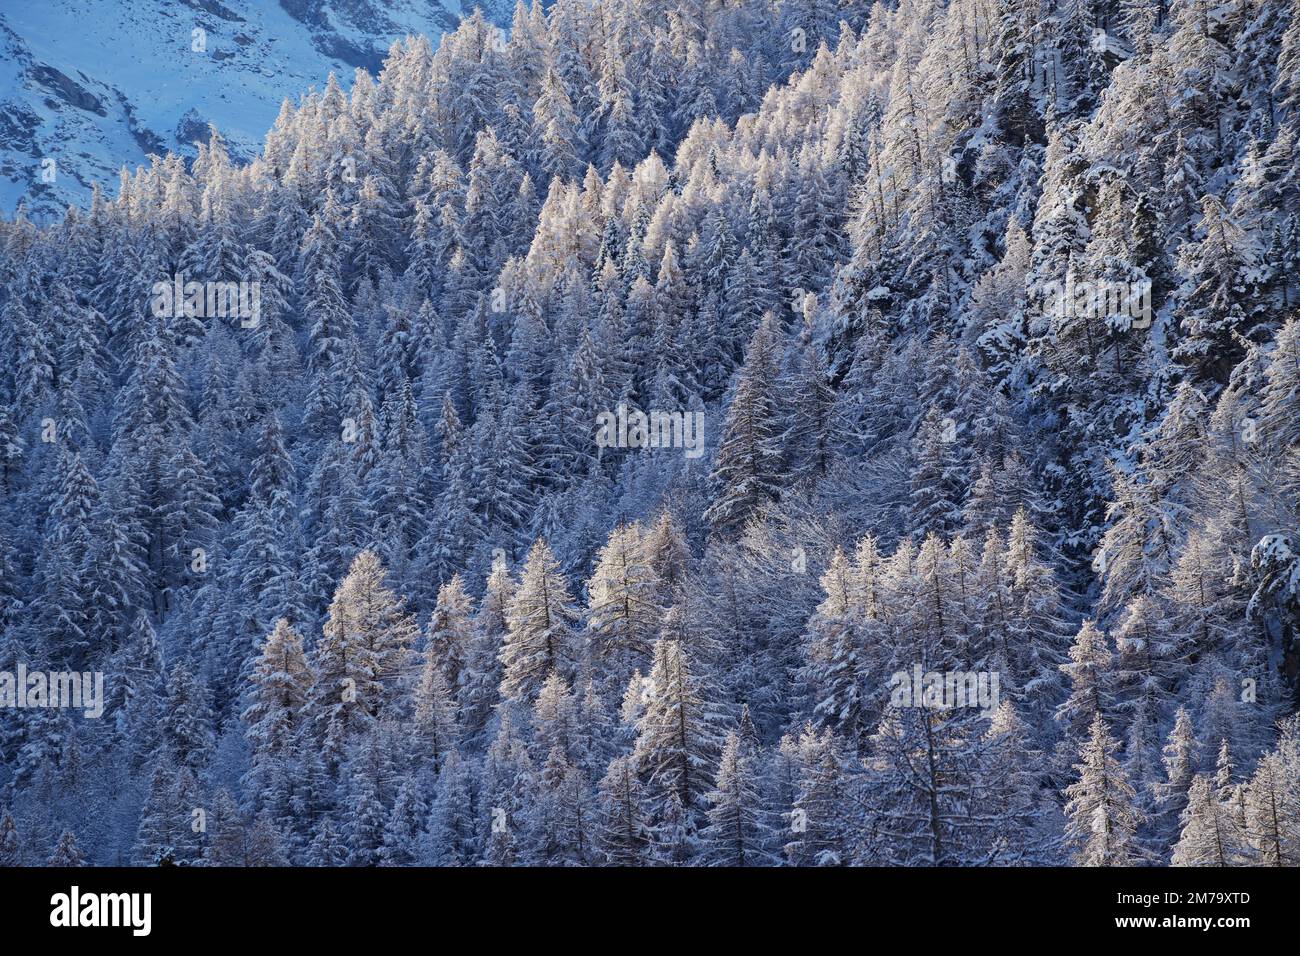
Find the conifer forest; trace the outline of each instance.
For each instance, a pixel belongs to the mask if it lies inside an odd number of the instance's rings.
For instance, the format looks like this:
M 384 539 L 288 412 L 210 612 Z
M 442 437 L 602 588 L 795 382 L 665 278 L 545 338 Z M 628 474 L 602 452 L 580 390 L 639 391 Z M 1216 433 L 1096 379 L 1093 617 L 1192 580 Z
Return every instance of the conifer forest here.
M 494 2 L 394 40 L 372 66 L 271 83 L 279 106 L 247 150 L 207 123 L 177 148 L 123 155 L 117 177 L 81 181 L 57 154 L 58 203 L 36 157 L 32 185 L 6 195 L 0 218 L 0 867 L 89 866 L 891 866 L 1300 866 L 1300 0 L 538 0 Z M 220 53 L 201 27 L 274 4 L 121 0 L 120 7 L 185 9 L 176 57 Z M 406 0 L 364 0 L 376 17 Z M 1 108 L 0 140 L 22 127 Z

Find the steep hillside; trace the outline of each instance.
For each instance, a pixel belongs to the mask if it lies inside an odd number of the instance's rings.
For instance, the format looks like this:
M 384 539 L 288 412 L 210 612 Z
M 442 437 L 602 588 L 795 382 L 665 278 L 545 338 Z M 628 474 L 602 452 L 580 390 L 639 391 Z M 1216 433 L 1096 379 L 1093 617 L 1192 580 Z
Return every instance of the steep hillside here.
M 125 0 L 109 3 L 92 0 L 45 0 L 0 7 L 0 208 L 10 212 L 24 196 L 33 215 L 60 214 L 68 200 L 87 201 L 91 182 L 114 182 L 120 166 L 145 163 L 147 154 L 173 151 L 192 157 L 196 140 L 206 139 L 208 123 L 218 126 L 236 157 L 250 159 L 285 99 L 320 85 L 331 70 L 348 84 L 356 67 L 377 73 L 390 44 L 410 32 L 436 37 L 457 24 L 460 11 L 455 1 L 425 0 L 225 0 Z

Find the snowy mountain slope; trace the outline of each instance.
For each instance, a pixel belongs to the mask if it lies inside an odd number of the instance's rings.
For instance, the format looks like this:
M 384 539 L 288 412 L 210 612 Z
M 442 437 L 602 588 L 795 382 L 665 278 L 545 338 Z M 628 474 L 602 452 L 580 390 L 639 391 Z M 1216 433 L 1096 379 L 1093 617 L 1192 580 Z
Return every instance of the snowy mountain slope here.
M 1300 866 L 1300 216 L 1300 1 L 1255 5 L 1218 21 L 1206 0 L 1128 7 L 1118 48 L 1095 32 L 1094 10 L 1110 24 L 1120 1 L 988 4 L 985 0 L 745 0 L 541 0 L 505 42 L 476 14 L 441 41 L 396 43 L 377 82 L 289 103 L 265 142 L 265 160 L 231 176 L 225 149 L 147 167 L 94 209 L 44 227 L 0 216 L 0 865 L 828 865 Z M 91 117 L 110 113 L 89 77 L 22 66 Z M 69 672 L 104 677 L 90 701 L 53 693 Z
M 120 166 L 144 163 L 148 154 L 170 150 L 192 155 L 194 140 L 205 135 L 208 122 L 217 124 L 236 158 L 250 156 L 274 120 L 285 94 L 320 86 L 331 69 L 348 86 L 355 67 L 377 72 L 390 42 L 412 32 L 436 37 L 459 21 L 456 0 L 162 0 L 49 0 L 39 3 L 7 1 L 0 3 L 0 207 L 9 212 L 24 198 L 32 216 L 57 215 L 70 199 L 85 200 L 93 181 L 114 182 Z

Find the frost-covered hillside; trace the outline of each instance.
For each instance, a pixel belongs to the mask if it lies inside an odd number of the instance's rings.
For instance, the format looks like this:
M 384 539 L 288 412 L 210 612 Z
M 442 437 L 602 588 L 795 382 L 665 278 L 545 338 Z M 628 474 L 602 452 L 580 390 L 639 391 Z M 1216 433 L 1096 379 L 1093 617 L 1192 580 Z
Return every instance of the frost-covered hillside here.
M 459 21 L 457 0 L 188 0 L 50 0 L 0 3 L 0 207 L 11 212 L 24 196 L 33 214 L 61 211 L 69 200 L 85 201 L 92 181 L 114 182 L 120 166 L 144 164 L 149 153 L 178 152 L 193 156 L 193 143 L 215 123 L 237 157 L 250 157 L 276 116 L 283 98 L 319 85 L 332 69 L 346 84 L 358 66 L 377 74 L 390 43 L 411 32 L 436 37 Z
M 134 865 L 1300 866 L 1300 0 L 540 0 L 513 10 L 508 35 L 477 13 L 440 37 L 397 42 L 376 75 L 263 78 L 291 98 L 260 135 L 223 123 L 233 142 L 262 142 L 242 163 L 220 137 L 138 168 L 49 224 L 0 215 L 0 865 Z M 260 95 L 262 78 L 204 81 L 202 109 Z

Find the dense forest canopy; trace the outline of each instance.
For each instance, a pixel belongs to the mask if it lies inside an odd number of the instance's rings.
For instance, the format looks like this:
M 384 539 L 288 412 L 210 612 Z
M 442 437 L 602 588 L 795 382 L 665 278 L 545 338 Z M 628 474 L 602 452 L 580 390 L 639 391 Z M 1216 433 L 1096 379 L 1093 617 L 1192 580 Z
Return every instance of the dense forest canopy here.
M 0 672 L 102 672 L 103 716 L 44 706 L 0 708 L 0 863 L 711 865 L 1300 864 L 1300 278 L 1300 2 L 1279 0 L 559 0 L 517 7 L 508 31 L 475 13 L 435 46 L 419 36 L 394 45 L 382 70 L 286 101 L 259 157 L 235 166 L 214 128 L 191 163 L 169 154 L 51 223 L 0 222 Z M 929 674 L 980 687 L 981 706 L 938 706 Z M 626 419 L 639 415 L 667 440 L 646 448 Z M 673 427 L 701 436 L 699 455 L 674 437 Z

